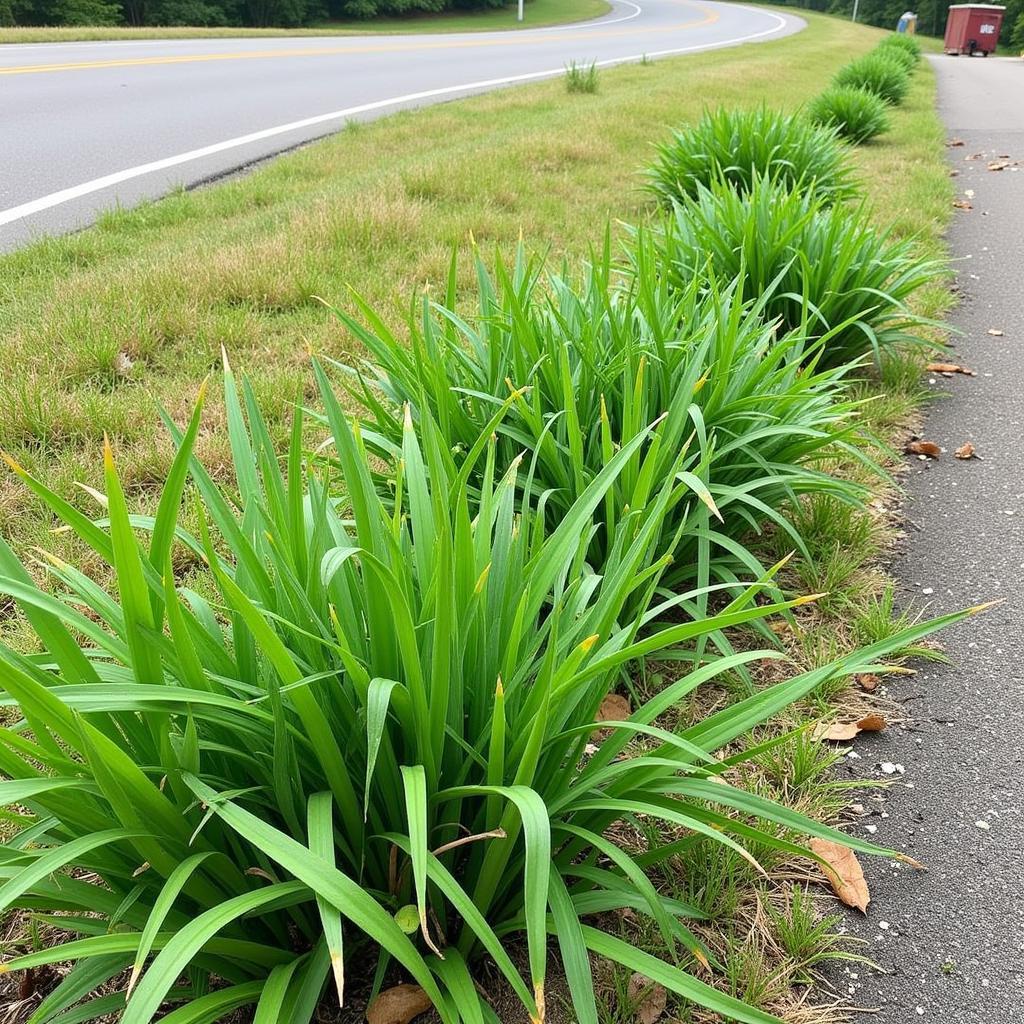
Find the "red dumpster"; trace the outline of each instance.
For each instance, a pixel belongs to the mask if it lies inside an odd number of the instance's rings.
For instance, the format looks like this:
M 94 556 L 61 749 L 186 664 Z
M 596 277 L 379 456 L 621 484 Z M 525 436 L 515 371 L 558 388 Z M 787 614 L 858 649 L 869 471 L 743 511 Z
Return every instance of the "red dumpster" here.
M 950 6 L 945 33 L 944 49 L 947 54 L 958 55 L 962 54 L 973 55 L 980 52 L 984 57 L 995 50 L 1005 10 L 1005 6 L 985 4 L 961 4 Z

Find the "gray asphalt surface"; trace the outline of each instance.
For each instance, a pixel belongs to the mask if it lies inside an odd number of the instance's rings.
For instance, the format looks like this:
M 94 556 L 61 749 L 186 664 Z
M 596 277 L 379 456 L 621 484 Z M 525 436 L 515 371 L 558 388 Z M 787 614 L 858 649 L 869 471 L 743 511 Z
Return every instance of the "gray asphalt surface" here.
M 267 38 L 0 45 L 0 250 L 10 249 L 40 234 L 66 231 L 90 222 L 102 210 L 165 194 L 172 186 L 195 184 L 343 127 L 346 121 L 377 116 L 399 109 L 559 73 L 569 61 L 605 64 L 770 39 L 801 30 L 801 19 L 761 9 L 699 0 L 616 0 L 609 15 L 591 22 L 536 30 L 438 35 Z
M 949 631 L 942 638 L 953 665 L 927 667 L 890 688 L 910 719 L 908 727 L 857 740 L 858 759 L 846 762 L 855 773 L 882 779 L 881 761 L 902 766 L 886 803 L 863 801 L 874 813 L 860 824 L 881 844 L 904 851 L 928 866 L 926 875 L 875 861 L 864 864 L 873 896 L 867 917 L 850 921 L 850 929 L 868 941 L 867 954 L 892 973 L 881 976 L 854 965 L 838 976 L 839 985 L 863 1006 L 879 1009 L 870 1019 L 885 1024 L 932 1021 L 944 1024 L 1020 1024 L 1024 1019 L 1024 676 L 1024 472 L 1024 60 L 936 57 L 940 111 L 951 136 L 965 143 L 948 151 L 960 195 L 972 189 L 972 211 L 958 211 L 950 236 L 961 302 L 951 321 L 962 332 L 949 359 L 975 369 L 977 377 L 935 378 L 931 388 L 945 394 L 929 410 L 923 435 L 946 449 L 937 462 L 914 461 L 908 482 L 908 536 L 892 567 L 902 583 L 904 601 L 938 614 L 1000 597 L 1006 603 Z M 981 459 L 961 462 L 952 453 L 969 440 Z M 1003 156 L 1019 162 L 1015 170 L 990 171 L 987 164 Z

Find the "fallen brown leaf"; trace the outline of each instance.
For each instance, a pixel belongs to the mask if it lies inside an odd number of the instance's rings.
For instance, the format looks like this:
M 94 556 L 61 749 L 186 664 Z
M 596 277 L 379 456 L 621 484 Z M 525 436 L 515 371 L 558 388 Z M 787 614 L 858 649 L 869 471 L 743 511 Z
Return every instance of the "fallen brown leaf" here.
M 962 139 L 958 138 L 953 138 L 948 140 L 946 144 L 948 148 L 955 148 L 962 147 L 966 144 Z
M 874 692 L 877 688 L 880 682 L 879 676 L 872 674 L 861 674 L 856 677 L 856 681 L 861 688 L 867 692 Z
M 860 730 L 856 723 L 833 723 L 829 725 L 823 724 L 816 728 L 813 735 L 816 739 L 837 742 L 852 740 Z
M 637 972 L 631 975 L 627 989 L 627 996 L 630 1002 L 636 1009 L 636 1018 L 639 1024 L 655 1024 L 665 1011 L 667 1000 L 667 992 L 663 986 L 654 982 L 643 974 Z
M 941 455 L 941 450 L 940 446 L 933 442 L 922 440 L 915 440 L 908 443 L 905 449 L 906 454 L 924 455 L 928 457 L 937 459 Z
M 367 1009 L 366 1018 L 368 1024 L 406 1024 L 432 1007 L 432 1002 L 420 986 L 411 984 L 399 984 L 380 993 Z
M 847 906 L 854 907 L 866 913 L 867 906 L 870 901 L 870 893 L 860 865 L 853 851 L 830 841 L 816 838 L 810 841 L 809 848 L 830 867 L 824 873 L 837 897 Z
M 969 460 L 977 457 L 975 448 L 971 442 L 966 442 L 956 450 L 954 454 L 957 459 L 965 460 Z
M 628 720 L 632 713 L 630 705 L 627 699 L 621 695 L 612 693 L 607 695 L 602 701 L 597 716 L 597 722 L 618 721 Z
M 963 159 L 966 161 L 975 161 L 982 158 L 986 154 L 978 152 L 978 153 L 970 154 Z
M 858 730 L 866 732 L 879 732 L 884 730 L 887 724 L 885 718 L 880 714 L 876 712 L 867 715 L 856 723 Z
M 958 199 L 953 201 L 952 205 L 956 208 L 964 210 L 972 210 L 973 208 L 972 204 L 967 200 L 963 199 Z
M 976 376 L 976 372 L 965 366 L 959 364 L 935 362 L 937 363 L 928 363 L 926 369 L 931 372 L 947 375 L 958 373 L 970 376 Z
M 1000 160 L 989 162 L 987 166 L 988 171 L 992 172 L 1001 171 L 1010 166 L 1008 161 Z
M 990 336 L 1000 337 L 1004 336 L 1004 331 L 1000 329 L 990 328 L 987 332 Z

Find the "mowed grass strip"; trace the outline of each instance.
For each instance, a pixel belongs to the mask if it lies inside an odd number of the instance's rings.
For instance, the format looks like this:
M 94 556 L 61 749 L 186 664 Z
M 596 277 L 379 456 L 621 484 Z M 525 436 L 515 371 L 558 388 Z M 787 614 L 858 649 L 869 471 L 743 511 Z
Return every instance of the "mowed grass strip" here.
M 671 127 L 696 118 L 705 105 L 753 106 L 767 100 L 794 108 L 820 91 L 838 66 L 876 44 L 880 31 L 808 14 L 808 30 L 785 40 L 605 71 L 597 95 L 569 95 L 560 79 L 356 125 L 240 179 L 106 216 L 92 230 L 36 244 L 0 259 L 0 446 L 62 494 L 73 494 L 76 481 L 98 488 L 103 434 L 110 434 L 134 509 L 153 511 L 173 453 L 156 412 L 161 404 L 179 421 L 186 418 L 201 380 L 219 365 L 223 345 L 235 366 L 249 373 L 276 428 L 295 401 L 312 400 L 309 350 L 352 361 L 362 354 L 319 299 L 345 306 L 352 288 L 399 323 L 413 294 L 443 288 L 453 246 L 462 250 L 461 283 L 472 290 L 471 242 L 509 254 L 522 236 L 529 249 L 580 256 L 599 243 L 604 219 L 641 221 L 654 211 L 639 174 Z M 942 130 L 932 111 L 934 83 L 927 69 L 917 73 L 907 102 L 893 112 L 893 131 L 854 153 L 880 221 L 921 237 L 924 251 L 935 250 L 949 211 L 949 184 L 942 158 Z M 35 543 L 62 549 L 33 499 L 11 474 L 0 477 L 0 530 L 19 550 Z M 197 450 L 213 473 L 227 463 L 228 443 L 220 408 L 211 402 Z M 937 286 L 928 305 L 938 309 L 947 293 Z M 97 513 L 96 502 L 82 491 L 82 507 Z
M 394 18 L 324 22 L 295 29 L 268 28 L 164 26 L 131 27 L 127 26 L 22 26 L 0 28 L 0 44 L 13 43 L 125 40 L 349 35 L 364 34 L 405 34 L 529 29 L 596 18 L 608 12 L 612 5 L 605 0 L 526 0 L 523 23 L 518 21 L 518 3 L 481 11 L 459 11 Z

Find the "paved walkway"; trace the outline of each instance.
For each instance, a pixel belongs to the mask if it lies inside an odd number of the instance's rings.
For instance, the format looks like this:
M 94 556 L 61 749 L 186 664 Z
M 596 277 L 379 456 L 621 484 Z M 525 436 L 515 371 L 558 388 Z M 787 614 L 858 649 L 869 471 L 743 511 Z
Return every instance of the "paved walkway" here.
M 880 843 L 906 851 L 930 868 L 926 875 L 877 863 L 866 865 L 873 898 L 866 918 L 851 923 L 851 929 L 869 942 L 868 954 L 891 973 L 881 976 L 855 966 L 839 976 L 861 1006 L 879 1008 L 869 1019 L 884 1024 L 930 1021 L 943 1024 L 1021 1024 L 1024 1020 L 1024 540 L 1024 61 L 935 57 L 940 111 L 949 133 L 966 144 L 948 151 L 961 195 L 973 189 L 972 211 L 958 211 L 950 236 L 962 302 L 950 319 L 961 332 L 951 358 L 977 371 L 977 377 L 938 378 L 932 386 L 949 394 L 929 409 L 924 434 L 946 450 L 937 462 L 914 462 L 908 481 L 908 536 L 892 565 L 906 600 L 940 613 L 994 598 L 1006 599 L 1003 605 L 944 635 L 952 666 L 930 666 L 895 686 L 912 723 L 857 744 L 857 771 L 881 778 L 881 761 L 903 766 L 888 800 L 865 823 Z M 971 441 L 981 460 L 961 461 L 952 452 Z M 1001 158 L 1021 162 L 1018 170 L 989 171 L 988 164 Z

